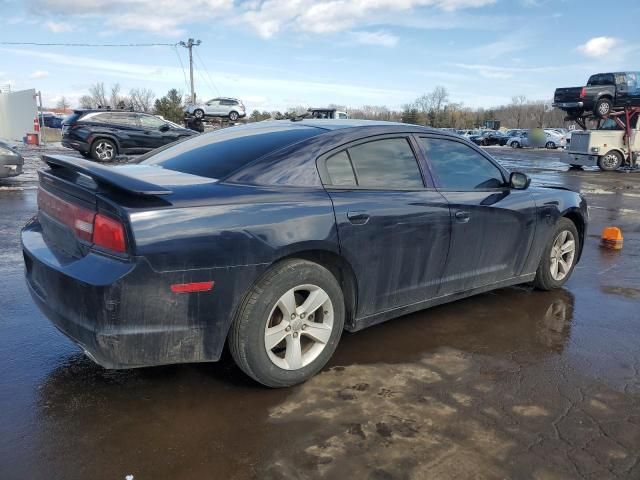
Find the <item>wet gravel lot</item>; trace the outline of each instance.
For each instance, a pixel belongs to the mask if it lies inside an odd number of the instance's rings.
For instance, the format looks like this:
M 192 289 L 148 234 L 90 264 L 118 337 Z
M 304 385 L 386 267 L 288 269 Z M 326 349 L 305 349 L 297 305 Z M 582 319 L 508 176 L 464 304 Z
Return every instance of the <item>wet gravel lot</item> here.
M 640 174 L 574 170 L 559 162 L 562 151 L 496 149 L 488 148 L 507 168 L 532 174 L 535 183 L 561 185 L 580 190 L 588 197 L 591 220 L 583 257 L 565 289 L 541 293 L 525 287 L 508 288 L 409 315 L 352 335 L 345 333 L 333 360 L 321 374 L 302 386 L 284 390 L 267 390 L 246 379 L 227 356 L 218 364 L 170 366 L 129 371 L 107 371 L 95 365 L 47 321 L 32 304 L 24 282 L 17 230 L 35 212 L 37 149 L 24 151 L 28 157 L 25 175 L 0 182 L 0 292 L 0 479 L 122 479 L 131 474 L 135 479 L 282 478 L 434 479 L 463 478 L 564 479 L 640 478 Z M 621 226 L 625 238 L 623 251 L 615 252 L 599 249 L 599 233 L 605 225 Z

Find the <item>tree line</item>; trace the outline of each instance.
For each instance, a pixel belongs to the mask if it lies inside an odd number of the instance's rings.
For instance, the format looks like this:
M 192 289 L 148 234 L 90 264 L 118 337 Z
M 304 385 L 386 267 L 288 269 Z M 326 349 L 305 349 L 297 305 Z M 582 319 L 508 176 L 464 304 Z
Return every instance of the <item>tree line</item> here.
M 529 100 L 523 95 L 514 96 L 510 103 L 492 108 L 472 108 L 451 100 L 448 90 L 443 86 L 436 86 L 431 92 L 420 95 L 414 101 L 403 106 L 401 110 L 378 105 L 368 105 L 354 108 L 329 103 L 328 107 L 346 111 L 351 118 L 402 122 L 442 128 L 468 129 L 480 127 L 488 120 L 499 120 L 502 126 L 512 128 L 533 128 L 560 127 L 564 125 L 565 113 L 550 106 L 552 101 Z M 125 95 L 117 82 L 108 89 L 101 81 L 90 87 L 88 93 L 79 99 L 79 108 L 103 108 L 124 109 L 160 115 L 166 119 L 178 123 L 182 122 L 184 115 L 183 110 L 186 98 L 180 90 L 170 89 L 165 96 L 157 98 L 152 90 L 144 88 L 133 88 Z M 308 108 L 301 105 L 282 111 L 253 110 L 247 117 L 247 121 L 254 122 L 272 119 L 288 119 L 304 114 Z M 67 100 L 63 97 L 58 103 L 57 108 L 69 108 Z

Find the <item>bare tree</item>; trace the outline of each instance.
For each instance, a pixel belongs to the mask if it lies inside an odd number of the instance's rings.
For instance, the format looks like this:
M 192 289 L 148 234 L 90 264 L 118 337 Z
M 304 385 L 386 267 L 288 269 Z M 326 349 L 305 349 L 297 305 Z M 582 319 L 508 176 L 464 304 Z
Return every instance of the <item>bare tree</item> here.
M 135 88 L 130 90 L 129 94 L 129 98 L 130 104 L 133 110 L 143 112 L 150 112 L 153 110 L 155 95 L 153 91 L 149 89 L 143 88 Z
M 104 83 L 102 82 L 98 82 L 89 88 L 89 93 L 91 97 L 92 105 L 93 108 L 100 107 L 105 107 L 109 104 L 106 97 Z
M 68 100 L 67 100 L 65 96 L 62 96 L 58 101 L 56 104 L 56 108 L 64 110 L 67 110 L 69 107 L 70 109 L 70 104 Z
M 87 109 L 95 108 L 95 104 L 92 96 L 90 95 L 83 95 L 79 100 L 79 104 L 80 108 Z

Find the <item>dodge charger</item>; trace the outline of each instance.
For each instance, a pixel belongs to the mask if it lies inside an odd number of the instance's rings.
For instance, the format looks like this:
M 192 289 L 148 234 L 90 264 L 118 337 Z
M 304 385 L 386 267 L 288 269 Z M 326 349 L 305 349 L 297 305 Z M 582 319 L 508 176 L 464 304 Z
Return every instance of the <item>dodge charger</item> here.
M 575 192 L 556 187 L 534 187 L 525 173 L 508 172 L 483 150 L 459 136 L 424 127 L 384 122 L 303 119 L 298 121 L 261 122 L 216 131 L 163 147 L 139 158 L 135 163 L 113 167 L 64 156 L 44 156 L 46 167 L 39 172 L 38 213 L 21 231 L 27 283 L 34 301 L 55 326 L 74 341 L 98 364 L 111 369 L 218 360 L 226 344 L 239 367 L 255 380 L 269 387 L 284 387 L 304 381 L 321 370 L 336 349 L 343 330 L 353 332 L 408 313 L 502 287 L 529 282 L 543 291 L 563 286 L 580 258 L 588 218 L 585 200 Z

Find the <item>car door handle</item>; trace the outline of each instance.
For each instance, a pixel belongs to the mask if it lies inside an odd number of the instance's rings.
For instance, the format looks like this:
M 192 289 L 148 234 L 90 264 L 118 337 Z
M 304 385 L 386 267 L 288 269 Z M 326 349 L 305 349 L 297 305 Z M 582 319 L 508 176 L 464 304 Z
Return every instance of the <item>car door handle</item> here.
M 470 213 L 466 211 L 457 211 L 455 214 L 456 221 L 460 223 L 465 223 L 469 222 L 470 218 Z
M 357 225 L 362 225 L 367 223 L 370 218 L 368 214 L 363 211 L 347 211 L 347 217 L 352 224 Z

